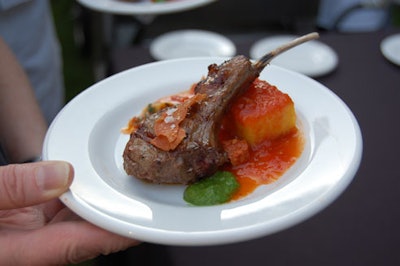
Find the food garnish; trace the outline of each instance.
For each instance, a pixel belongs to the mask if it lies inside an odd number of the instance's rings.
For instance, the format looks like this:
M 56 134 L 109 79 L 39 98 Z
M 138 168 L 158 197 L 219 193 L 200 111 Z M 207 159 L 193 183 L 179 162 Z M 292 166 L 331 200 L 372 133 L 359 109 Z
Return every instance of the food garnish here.
M 187 187 L 184 192 L 184 200 L 187 202 L 197 206 L 207 206 L 221 204 L 226 202 L 230 200 L 233 195 L 239 188 L 239 184 L 233 174 L 229 172 L 225 171 L 218 171 L 210 177 L 206 178 L 195 183 Z
M 158 148 L 164 151 L 174 150 L 181 142 L 186 136 L 186 133 L 184 129 L 180 127 L 180 123 L 184 120 L 188 111 L 192 105 L 197 104 L 201 104 L 201 101 L 207 96 L 204 94 L 197 94 L 192 97 L 187 99 L 183 103 L 178 105 L 173 108 L 168 109 L 167 111 L 162 113 L 154 123 L 154 131 L 155 137 L 149 142 Z

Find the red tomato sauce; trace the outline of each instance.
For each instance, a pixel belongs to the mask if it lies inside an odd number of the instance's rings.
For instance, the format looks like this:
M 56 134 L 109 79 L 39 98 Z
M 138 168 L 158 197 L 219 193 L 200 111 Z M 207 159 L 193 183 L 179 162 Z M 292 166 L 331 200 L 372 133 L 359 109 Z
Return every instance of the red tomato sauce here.
M 258 186 L 271 183 L 280 178 L 296 161 L 300 156 L 304 147 L 304 139 L 301 131 L 294 126 L 288 131 L 276 138 L 270 139 L 265 139 L 254 145 L 249 145 L 249 155 L 246 161 L 237 165 L 228 165 L 223 169 L 234 174 L 240 185 L 239 189 L 233 197 L 233 200 L 241 198 L 253 192 Z M 257 89 L 249 89 L 241 99 L 234 104 L 223 120 L 220 135 L 220 140 L 224 141 L 237 137 L 237 132 L 234 123 L 235 116 L 239 111 L 245 114 L 250 111 L 245 110 L 247 105 L 242 103 L 244 98 L 248 101 L 248 105 L 252 112 L 260 112 L 260 117 L 277 106 L 276 101 L 291 101 L 290 97 L 286 95 L 277 99 L 276 93 L 271 93 L 270 86 L 268 83 L 256 80 L 254 86 Z M 271 104 L 268 111 L 260 105 L 265 105 L 265 101 L 270 101 Z M 260 85 L 266 87 L 265 90 L 260 89 Z
M 272 183 L 281 177 L 296 161 L 300 156 L 303 150 L 304 144 L 303 138 L 301 133 L 298 129 L 294 129 L 293 131 L 282 137 L 272 140 L 267 140 L 250 149 L 250 156 L 247 162 L 234 166 L 230 165 L 226 166 L 225 170 L 232 172 L 236 177 L 240 185 L 239 189 L 233 197 L 233 200 L 246 196 L 252 192 L 260 185 Z

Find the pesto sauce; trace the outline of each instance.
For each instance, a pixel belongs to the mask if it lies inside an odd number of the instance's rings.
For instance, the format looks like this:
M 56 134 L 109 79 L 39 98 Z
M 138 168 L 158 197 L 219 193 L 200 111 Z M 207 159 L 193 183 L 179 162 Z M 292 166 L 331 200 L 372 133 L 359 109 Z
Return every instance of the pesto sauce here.
M 239 184 L 233 174 L 229 172 L 225 171 L 219 171 L 210 177 L 199 181 L 195 183 L 190 185 L 185 189 L 184 194 L 184 200 L 187 202 L 197 206 L 207 206 L 220 204 L 225 203 L 230 200 L 233 195 L 239 188 Z

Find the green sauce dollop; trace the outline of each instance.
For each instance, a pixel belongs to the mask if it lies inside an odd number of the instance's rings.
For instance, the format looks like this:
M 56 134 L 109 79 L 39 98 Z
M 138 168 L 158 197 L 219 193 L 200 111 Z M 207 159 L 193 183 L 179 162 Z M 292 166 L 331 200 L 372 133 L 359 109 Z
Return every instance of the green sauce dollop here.
M 190 185 L 185 189 L 184 194 L 184 200 L 187 202 L 197 206 L 207 206 L 221 204 L 226 202 L 230 200 L 233 195 L 237 190 L 239 188 L 239 184 L 233 174 L 229 172 L 223 171 L 218 171 L 212 176 Z

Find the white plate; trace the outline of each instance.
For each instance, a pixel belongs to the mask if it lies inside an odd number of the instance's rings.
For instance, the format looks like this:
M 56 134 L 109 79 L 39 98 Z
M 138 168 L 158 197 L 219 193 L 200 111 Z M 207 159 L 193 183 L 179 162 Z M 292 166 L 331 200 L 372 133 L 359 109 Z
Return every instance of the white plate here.
M 321 42 L 313 40 L 291 49 L 280 55 L 274 59 L 271 64 L 280 66 L 312 77 L 317 77 L 328 73 L 335 69 L 338 63 L 338 57 L 336 53 L 332 48 Z M 254 59 L 259 59 L 265 54 L 271 51 L 279 46 L 292 40 L 299 36 L 285 35 L 280 36 L 274 36 L 265 38 L 258 41 L 250 48 L 250 57 Z
M 76 0 L 81 4 L 87 7 L 98 11 L 117 14 L 121 14 L 144 15 L 151 15 L 171 13 L 183 11 L 193 9 L 213 2 L 217 0 L 178 0 L 158 3 L 154 3 L 149 0 L 144 0 L 137 2 L 127 2 L 115 0 Z
M 362 139 L 357 121 L 346 105 L 326 87 L 308 77 L 274 66 L 269 66 L 261 73 L 261 78 L 268 81 L 290 95 L 295 103 L 300 125 L 306 137 L 305 151 L 296 163 L 275 183 L 262 186 L 248 196 L 237 201 L 217 206 L 201 207 L 189 206 L 183 199 L 184 186 L 148 184 L 126 175 L 123 169 L 122 153 L 129 137 L 119 132 L 133 115 L 137 115 L 146 104 L 163 96 L 186 90 L 206 74 L 208 65 L 223 62 L 223 58 L 193 58 L 157 62 L 128 70 L 97 83 L 70 101 L 54 120 L 46 137 L 42 158 L 49 160 L 67 160 L 75 166 L 75 178 L 69 191 L 59 197 L 66 205 L 83 218 L 107 230 L 126 236 L 149 242 L 176 245 L 206 245 L 232 243 L 260 237 L 282 230 L 303 221 L 324 208 L 339 196 L 352 180 L 359 166 L 362 150 Z
M 163 34 L 157 38 L 150 44 L 150 54 L 157 60 L 162 60 L 189 57 L 197 57 L 214 56 L 229 57 L 234 56 L 236 52 L 236 48 L 232 41 L 222 35 L 212 32 L 201 30 L 179 30 Z
M 382 41 L 380 46 L 382 54 L 390 61 L 395 64 L 400 65 L 400 32 L 399 34 L 395 34 L 387 37 Z

